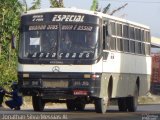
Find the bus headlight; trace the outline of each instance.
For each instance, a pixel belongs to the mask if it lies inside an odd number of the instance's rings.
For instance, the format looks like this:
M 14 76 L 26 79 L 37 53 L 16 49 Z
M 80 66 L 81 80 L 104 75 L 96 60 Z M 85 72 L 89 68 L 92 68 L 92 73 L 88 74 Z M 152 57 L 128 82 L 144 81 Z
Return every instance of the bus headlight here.
M 25 73 L 23 74 L 23 78 L 29 78 L 29 74 Z
M 89 74 L 84 74 L 84 78 L 91 78 L 91 75 Z

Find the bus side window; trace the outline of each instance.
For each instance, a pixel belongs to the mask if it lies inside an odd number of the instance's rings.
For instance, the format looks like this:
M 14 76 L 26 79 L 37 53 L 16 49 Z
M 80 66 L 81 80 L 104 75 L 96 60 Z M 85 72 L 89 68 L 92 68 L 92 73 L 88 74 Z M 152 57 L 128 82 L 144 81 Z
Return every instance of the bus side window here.
M 103 26 L 103 49 L 105 49 L 105 42 L 106 44 L 105 40 L 106 36 L 105 32 L 106 30 L 106 26 Z
M 103 28 L 103 49 L 104 49 L 108 50 L 109 48 L 108 34 L 108 29 L 106 25 L 104 25 Z

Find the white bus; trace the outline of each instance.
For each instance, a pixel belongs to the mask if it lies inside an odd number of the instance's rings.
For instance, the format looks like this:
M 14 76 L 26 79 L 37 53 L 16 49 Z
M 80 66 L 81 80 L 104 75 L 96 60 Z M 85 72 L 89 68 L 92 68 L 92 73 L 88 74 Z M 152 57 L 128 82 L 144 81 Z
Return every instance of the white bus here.
M 19 52 L 18 67 L 18 79 L 21 91 L 24 95 L 32 96 L 33 107 L 35 111 L 43 111 L 44 109 L 45 103 L 50 102 L 66 103 L 68 110 L 84 110 L 86 104 L 92 103 L 95 104 L 95 111 L 98 113 L 105 113 L 109 104 L 110 99 L 114 98 L 118 100 L 119 111 L 135 111 L 138 103 L 138 96 L 144 95 L 149 91 L 150 85 L 151 66 L 150 47 L 150 30 L 147 26 L 125 20 L 98 12 L 69 8 L 52 8 L 50 9 L 43 9 L 28 11 L 21 16 L 21 18 Z

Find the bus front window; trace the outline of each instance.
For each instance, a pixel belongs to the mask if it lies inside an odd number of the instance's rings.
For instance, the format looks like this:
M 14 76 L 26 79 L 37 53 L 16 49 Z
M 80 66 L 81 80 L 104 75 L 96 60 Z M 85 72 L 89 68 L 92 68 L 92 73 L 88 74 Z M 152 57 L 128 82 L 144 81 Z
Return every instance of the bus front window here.
M 91 31 L 87 30 L 62 30 L 62 33 L 60 41 L 60 53 L 64 55 L 63 59 L 72 58 L 70 59 L 74 58 L 83 59 L 81 58 L 88 59 L 94 59 L 96 50 L 98 45 L 99 45 L 98 38 L 98 34 L 99 28 L 96 26 L 92 26 L 92 30 Z M 67 53 L 68 55 L 68 56 L 66 55 Z M 69 56 L 70 53 L 70 58 Z
M 74 24 L 71 26 L 77 26 L 77 27 L 70 29 L 65 30 L 61 29 L 53 30 L 27 30 L 22 31 L 20 43 L 19 56 L 22 59 L 29 59 L 31 60 L 33 58 L 39 60 L 47 60 L 52 59 L 56 60 L 61 59 L 61 60 L 66 59 L 70 60 L 71 59 L 87 59 L 89 60 L 96 59 L 98 55 L 99 42 L 99 26 L 95 25 L 74 25 Z M 66 26 L 65 24 L 65 28 L 68 28 L 67 24 Z M 63 28 L 63 25 L 60 26 Z
M 25 31 L 27 32 L 23 32 L 21 36 L 23 37 L 21 37 L 20 48 L 20 57 L 25 58 L 35 57 L 34 56 L 37 58 L 38 57 L 44 57 L 44 55 L 45 55 L 57 52 L 57 48 L 56 45 L 57 47 L 58 32 L 56 31 Z

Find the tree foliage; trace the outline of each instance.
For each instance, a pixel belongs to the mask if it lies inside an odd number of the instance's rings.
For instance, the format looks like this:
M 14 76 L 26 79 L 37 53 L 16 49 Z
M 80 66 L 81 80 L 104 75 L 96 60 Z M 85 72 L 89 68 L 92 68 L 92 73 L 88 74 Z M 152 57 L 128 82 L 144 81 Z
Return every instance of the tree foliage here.
M 95 11 L 99 10 L 98 9 L 98 0 L 93 0 L 92 5 L 90 9 L 90 10 Z
M 17 79 L 16 68 L 17 63 L 16 50 L 11 50 L 11 40 L 13 33 L 16 37 L 18 41 L 18 32 L 20 17 L 20 15 L 22 11 L 23 10 L 22 5 L 18 0 L 0 0 L 0 36 L 0 41 L 2 49 L 1 48 L 0 61 L 0 85 L 4 84 L 2 83 L 9 80 L 13 80 Z
M 41 0 L 34 0 L 32 4 L 34 4 L 28 9 L 30 10 L 39 9 L 41 4 Z
M 64 7 L 63 4 L 63 0 L 50 0 L 50 2 L 51 6 L 49 7 L 54 8 L 60 8 Z
M 49 0 L 50 2 L 50 7 L 53 8 L 60 8 L 64 7 L 63 4 L 64 6 L 63 1 L 64 0 Z M 31 10 L 38 9 L 39 9 L 41 5 L 41 0 L 34 0 L 34 2 L 33 2 L 31 7 L 27 9 Z M 23 0 L 23 3 L 26 3 L 26 0 Z M 26 5 L 27 7 L 27 4 Z

